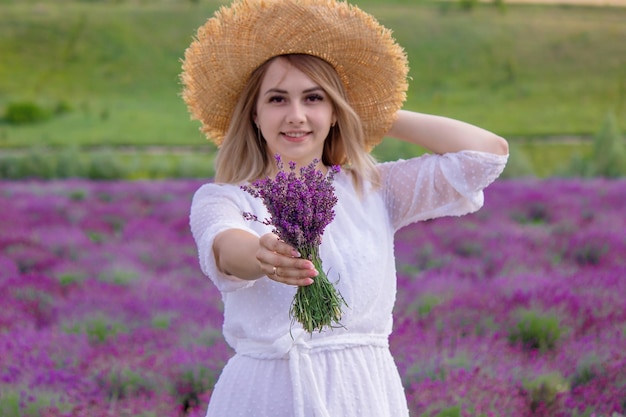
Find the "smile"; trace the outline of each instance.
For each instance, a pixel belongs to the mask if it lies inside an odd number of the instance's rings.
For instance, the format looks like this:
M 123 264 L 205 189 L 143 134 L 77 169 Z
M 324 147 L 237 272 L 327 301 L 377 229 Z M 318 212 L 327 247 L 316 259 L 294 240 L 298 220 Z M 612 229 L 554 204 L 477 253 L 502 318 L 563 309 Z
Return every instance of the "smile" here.
M 311 132 L 304 132 L 298 131 L 300 132 L 285 132 L 281 133 L 286 137 L 289 138 L 298 139 L 306 136 Z

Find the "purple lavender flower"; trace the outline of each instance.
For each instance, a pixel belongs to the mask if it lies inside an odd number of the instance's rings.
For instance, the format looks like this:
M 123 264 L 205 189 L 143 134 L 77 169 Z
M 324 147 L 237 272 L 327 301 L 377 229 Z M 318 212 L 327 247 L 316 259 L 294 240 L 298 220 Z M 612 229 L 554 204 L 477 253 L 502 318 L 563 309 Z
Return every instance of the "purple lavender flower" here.
M 296 164 L 289 161 L 289 172 L 284 171 L 284 165 L 279 155 L 274 156 L 279 170 L 275 178 L 267 178 L 255 181 L 250 185 L 240 187 L 253 196 L 261 199 L 270 214 L 270 218 L 261 220 L 254 214 L 247 212 L 243 213 L 244 218 L 261 222 L 274 227 L 273 232 L 281 239 L 296 248 L 303 257 L 312 261 L 319 273 L 312 285 L 298 288 L 290 313 L 292 318 L 300 322 L 310 334 L 315 330 L 321 331 L 324 327 L 338 324 L 342 314 L 341 307 L 345 302 L 341 296 L 329 281 L 322 267 L 319 251 L 322 235 L 326 226 L 334 219 L 334 207 L 337 202 L 332 182 L 335 174 L 339 172 L 339 166 L 332 166 L 327 175 L 316 169 L 319 160 L 315 159 L 307 166 L 300 169 L 300 176 L 296 172 Z
M 412 415 L 456 414 L 461 416 L 554 417 L 624 415 L 626 352 L 624 293 L 626 289 L 626 180 L 522 179 L 495 182 L 486 191 L 485 207 L 477 214 L 415 223 L 397 232 L 395 242 L 399 280 L 390 345 L 403 379 Z M 0 411 L 5 403 L 17 414 L 37 414 L 42 417 L 148 415 L 180 417 L 188 406 L 187 417 L 204 416 L 214 380 L 233 352 L 221 335 L 223 313 L 220 292 L 198 271 L 196 247 L 188 228 L 189 199 L 205 179 L 113 182 L 74 179 L 58 181 L 0 181 Z M 509 342 L 508 330 L 517 323 L 519 308 L 557 315 L 565 331 L 552 351 L 531 350 Z M 543 389 L 531 390 L 527 385 L 554 374 L 566 378 L 568 390 L 546 400 Z M 582 262 L 579 253 L 590 243 L 603 249 L 596 262 Z M 544 216 L 536 216 L 538 200 L 545 207 Z M 470 242 L 481 251 L 466 251 Z M 93 336 L 104 336 L 104 341 L 93 343 Z

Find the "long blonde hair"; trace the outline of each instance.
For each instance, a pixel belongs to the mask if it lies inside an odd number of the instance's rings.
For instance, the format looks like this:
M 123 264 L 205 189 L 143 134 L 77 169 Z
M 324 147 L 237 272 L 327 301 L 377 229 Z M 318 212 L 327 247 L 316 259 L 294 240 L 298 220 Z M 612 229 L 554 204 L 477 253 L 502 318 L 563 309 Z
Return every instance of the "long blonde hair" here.
M 310 55 L 300 54 L 280 55 L 290 62 L 289 63 L 309 77 L 324 90 L 332 102 L 337 122 L 331 129 L 324 143 L 322 162 L 327 166 L 340 165 L 351 173 L 357 189 L 362 192 L 364 183 L 368 181 L 377 185 L 379 181 L 374 159 L 365 148 L 365 139 L 361 122 L 359 117 L 347 101 L 347 95 L 341 80 L 332 66 L 324 60 Z M 253 72 L 239 98 L 233 112 L 230 124 L 222 145 L 218 151 L 215 162 L 215 181 L 221 183 L 238 183 L 255 180 L 267 176 L 272 168 L 273 156 L 269 154 L 267 146 L 254 122 L 255 110 L 261 84 L 270 63 L 278 57 L 274 57 L 263 64 Z

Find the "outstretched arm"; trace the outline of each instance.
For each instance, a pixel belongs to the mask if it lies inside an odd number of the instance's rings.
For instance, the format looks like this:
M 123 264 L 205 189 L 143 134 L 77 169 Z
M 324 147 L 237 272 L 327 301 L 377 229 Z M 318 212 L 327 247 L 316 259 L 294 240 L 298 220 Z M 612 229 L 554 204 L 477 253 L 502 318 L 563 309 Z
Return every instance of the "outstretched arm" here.
M 218 269 L 224 273 L 246 280 L 254 280 L 266 275 L 273 280 L 290 285 L 310 285 L 317 273 L 311 261 L 299 258 L 297 252 L 289 245 L 279 240 L 277 236 L 271 233 L 258 237 L 245 231 L 236 229 L 229 229 L 217 234 L 213 244 L 213 249 Z M 276 274 L 273 273 L 276 266 Z
M 508 154 L 508 144 L 506 140 L 495 134 L 479 127 L 457 120 L 445 117 L 420 113 L 404 110 L 400 110 L 397 114 L 397 118 L 389 131 L 387 136 L 421 146 L 431 152 L 439 154 L 458 152 L 464 150 L 473 150 L 502 155 Z

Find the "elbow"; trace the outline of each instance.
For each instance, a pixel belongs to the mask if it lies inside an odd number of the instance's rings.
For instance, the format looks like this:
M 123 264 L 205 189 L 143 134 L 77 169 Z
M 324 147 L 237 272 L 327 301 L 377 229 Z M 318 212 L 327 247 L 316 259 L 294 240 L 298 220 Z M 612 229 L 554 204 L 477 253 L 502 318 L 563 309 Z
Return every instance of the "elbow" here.
M 226 261 L 228 257 L 222 256 L 224 247 L 228 245 L 227 238 L 229 234 L 228 230 L 220 233 L 216 235 L 214 239 L 212 248 L 215 265 L 219 272 L 228 275 L 233 275 L 230 271 Z M 227 243 L 223 243 L 226 241 Z
M 495 135 L 492 142 L 491 148 L 491 152 L 498 155 L 508 155 L 509 153 L 509 146 L 507 141 L 503 138 L 499 136 Z

